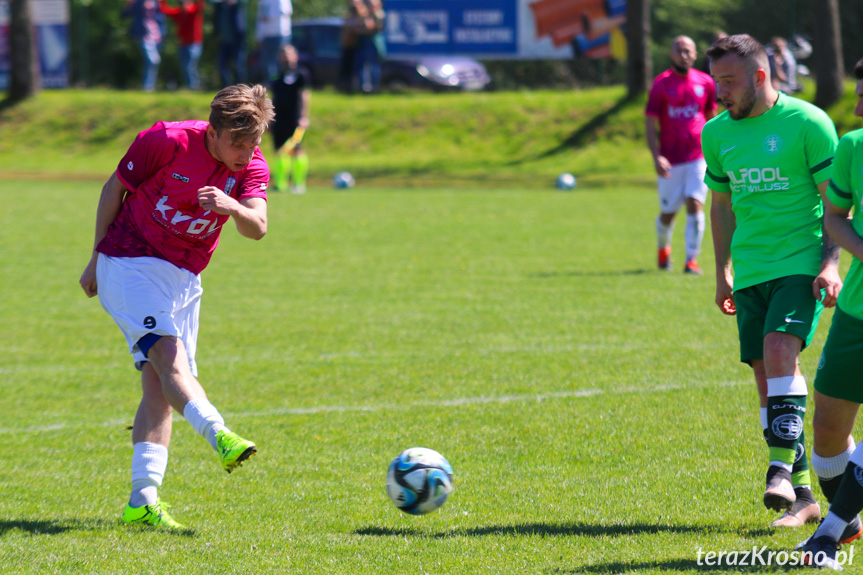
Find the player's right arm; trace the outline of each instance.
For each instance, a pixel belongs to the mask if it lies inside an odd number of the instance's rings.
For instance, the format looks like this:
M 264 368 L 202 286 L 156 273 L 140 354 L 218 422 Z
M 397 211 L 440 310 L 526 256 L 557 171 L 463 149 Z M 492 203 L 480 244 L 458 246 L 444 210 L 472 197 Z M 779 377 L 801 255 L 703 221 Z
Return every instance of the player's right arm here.
M 648 145 L 654 161 L 655 170 L 658 176 L 665 178 L 670 177 L 671 164 L 665 157 L 660 154 L 658 138 L 659 128 L 658 129 L 659 119 L 651 115 L 646 115 L 645 126 L 645 131 Z
M 654 81 L 649 93 L 647 103 L 645 109 L 645 130 L 647 142 L 650 151 L 654 162 L 655 171 L 659 177 L 666 178 L 670 177 L 671 164 L 661 153 L 658 135 L 660 132 L 660 118 L 661 112 L 664 106 L 663 96 L 663 92 L 660 80 L 658 76 Z
M 108 229 L 119 213 L 126 192 L 126 188 L 115 171 L 102 188 L 97 210 L 95 232 L 95 239 L 91 258 L 82 274 L 79 282 L 86 295 L 90 297 L 97 295 L 96 266 L 98 254 L 96 247 L 107 234 Z
M 736 307 L 734 303 L 731 249 L 731 242 L 736 226 L 736 217 L 732 209 L 731 194 L 716 191 L 711 189 L 711 224 L 715 255 L 716 273 L 716 289 L 715 302 L 722 312 L 727 315 L 736 315 Z

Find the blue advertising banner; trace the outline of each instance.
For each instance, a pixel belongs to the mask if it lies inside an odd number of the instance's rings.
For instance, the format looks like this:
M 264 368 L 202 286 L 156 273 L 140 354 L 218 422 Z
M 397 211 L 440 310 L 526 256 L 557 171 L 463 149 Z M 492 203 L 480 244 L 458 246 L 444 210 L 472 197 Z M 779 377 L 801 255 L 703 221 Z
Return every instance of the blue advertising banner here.
M 625 37 L 622 29 L 625 24 L 626 0 L 384 0 L 387 16 L 384 30 L 389 54 L 396 56 L 435 54 L 464 55 L 488 59 L 543 59 L 608 58 L 625 59 Z
M 477 56 L 493 55 L 516 57 L 518 50 L 518 9 L 517 0 L 472 0 L 468 2 L 461 0 L 386 0 L 385 5 L 387 13 L 385 31 L 388 53 L 392 55 L 441 54 L 453 54 Z
M 32 0 L 30 5 L 31 9 L 31 17 L 36 33 L 43 88 L 64 88 L 68 86 L 69 80 L 68 60 L 69 56 L 69 7 L 66 0 Z M 5 0 L 0 0 L 0 90 L 8 90 L 10 69 L 9 52 L 9 3 Z

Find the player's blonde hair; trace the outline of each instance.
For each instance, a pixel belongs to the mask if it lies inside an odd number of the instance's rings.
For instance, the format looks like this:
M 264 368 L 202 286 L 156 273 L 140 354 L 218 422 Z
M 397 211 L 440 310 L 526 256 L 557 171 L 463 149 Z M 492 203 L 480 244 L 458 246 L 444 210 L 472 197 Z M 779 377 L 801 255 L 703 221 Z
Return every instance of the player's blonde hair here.
M 223 130 L 228 130 L 233 141 L 261 137 L 275 117 L 274 107 L 271 100 L 267 96 L 267 89 L 260 84 L 252 86 L 243 84 L 227 86 L 218 92 L 211 103 L 211 109 L 209 121 L 218 134 Z

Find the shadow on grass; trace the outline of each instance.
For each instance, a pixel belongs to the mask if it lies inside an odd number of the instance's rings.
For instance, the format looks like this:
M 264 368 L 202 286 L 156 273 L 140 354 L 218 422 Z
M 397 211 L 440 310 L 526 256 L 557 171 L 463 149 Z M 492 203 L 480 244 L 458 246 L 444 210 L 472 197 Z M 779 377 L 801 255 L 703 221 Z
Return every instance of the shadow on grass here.
M 19 102 L 15 102 L 7 96 L 0 100 L 0 113 L 1 113 L 12 107 Z
M 5 520 L 0 520 L 0 537 L 8 533 L 8 532 L 17 530 L 25 532 L 31 535 L 55 535 L 71 531 L 80 531 L 109 530 L 112 526 L 110 521 L 94 519 L 75 521 L 35 520 L 20 519 L 18 520 L 10 519 Z
M 528 275 L 529 277 L 542 279 L 546 278 L 565 277 L 591 277 L 614 276 L 629 276 L 642 275 L 652 273 L 652 270 L 641 268 L 640 269 L 618 270 L 578 270 L 559 272 L 542 272 Z
M 628 105 L 633 102 L 624 95 L 614 103 L 612 107 L 596 115 L 555 146 L 532 156 L 510 161 L 505 165 L 516 165 L 545 159 L 576 148 L 586 147 L 597 136 L 596 132 L 608 124 L 610 119 L 615 116 Z
M 756 559 L 756 564 L 717 564 L 708 565 L 702 557 L 701 563 L 696 559 L 681 559 L 661 561 L 648 561 L 628 563 L 620 562 L 598 563 L 593 565 L 568 569 L 555 569 L 554 574 L 570 574 L 613 573 L 617 574 L 632 573 L 659 570 L 657 571 L 681 572 L 696 571 L 700 573 L 742 573 L 785 572 L 798 571 L 801 566 L 795 566 L 790 564 L 780 565 L 774 563 L 770 565 L 761 565 Z M 764 560 L 766 563 L 767 559 L 765 552 Z M 751 559 L 747 559 L 747 563 L 751 562 Z
M 9 519 L 0 521 L 0 539 L 13 531 L 22 531 L 29 535 L 57 535 L 74 531 L 114 531 L 120 526 L 129 529 L 136 529 L 142 532 L 155 533 L 162 533 L 170 535 L 191 537 L 195 535 L 195 531 L 191 529 L 172 530 L 168 529 L 155 529 L 149 526 L 139 525 L 126 525 L 117 520 L 92 519 L 74 520 L 46 520 Z
M 774 529 L 750 529 L 742 527 L 737 528 L 709 525 L 678 525 L 637 523 L 628 525 L 603 525 L 582 523 L 560 524 L 528 523 L 526 524 L 502 525 L 468 528 L 459 528 L 436 533 L 429 533 L 422 530 L 408 527 L 393 528 L 383 527 L 367 527 L 356 530 L 354 534 L 370 536 L 387 537 L 391 536 L 398 537 L 410 536 L 440 538 L 459 536 L 482 536 L 497 535 L 584 536 L 591 537 L 614 536 L 624 536 L 662 533 L 697 534 L 737 533 L 749 537 L 763 537 L 773 533 Z

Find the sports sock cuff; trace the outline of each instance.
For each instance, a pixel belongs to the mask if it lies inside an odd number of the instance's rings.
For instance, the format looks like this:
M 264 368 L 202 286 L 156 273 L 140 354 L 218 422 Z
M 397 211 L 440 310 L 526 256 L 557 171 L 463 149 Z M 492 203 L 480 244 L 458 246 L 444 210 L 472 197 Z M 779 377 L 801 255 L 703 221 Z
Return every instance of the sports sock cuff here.
M 817 476 L 822 479 L 831 479 L 842 474 L 850 461 L 852 453 L 856 453 L 854 447 L 849 447 L 846 451 L 831 457 L 821 457 L 817 453 L 813 453 L 810 460 L 811 465 Z
M 667 226 L 662 223 L 661 218 L 658 216 L 656 220 L 656 230 L 659 248 L 663 248 L 670 245 L 674 227 L 674 222 Z
M 206 399 L 198 399 L 188 402 L 184 408 L 183 413 L 184 418 L 190 423 L 199 435 L 205 436 L 208 425 L 216 424 L 220 424 L 224 425 L 224 420 L 216 408 Z
M 768 411 L 766 407 L 762 407 L 760 410 L 760 418 L 762 429 L 765 430 L 768 428 Z
M 767 379 L 767 397 L 780 396 L 806 396 L 808 393 L 805 377 L 801 376 L 787 376 Z
M 863 449 L 858 445 L 856 449 L 850 454 L 849 461 L 859 467 L 863 468 Z
M 134 485 L 137 482 L 145 482 L 160 487 L 167 467 L 168 455 L 168 448 L 160 444 L 149 442 L 140 442 L 133 445 L 132 472 L 132 481 Z

